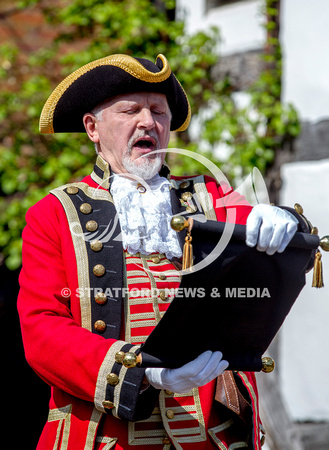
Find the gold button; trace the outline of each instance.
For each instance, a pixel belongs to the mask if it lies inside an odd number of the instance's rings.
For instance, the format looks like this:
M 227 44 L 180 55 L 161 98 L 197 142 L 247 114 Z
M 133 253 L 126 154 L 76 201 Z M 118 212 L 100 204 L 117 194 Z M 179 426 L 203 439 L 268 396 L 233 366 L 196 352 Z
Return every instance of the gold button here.
M 173 419 L 175 414 L 174 414 L 173 410 L 169 409 L 166 411 L 166 414 L 167 418 L 172 419 Z
M 190 192 L 184 192 L 181 197 L 184 201 L 187 201 L 193 197 L 193 194 Z
M 302 206 L 298 203 L 295 203 L 294 206 L 295 211 L 299 214 L 301 215 L 303 214 L 303 210 Z
M 101 241 L 97 240 L 96 240 L 92 242 L 91 242 L 90 246 L 92 250 L 96 252 L 100 251 L 103 247 L 103 245 Z
M 123 358 L 122 362 L 124 366 L 128 368 L 132 368 L 136 367 L 137 363 L 137 356 L 135 353 L 131 352 L 126 352 Z
M 163 444 L 169 444 L 172 442 L 170 440 L 167 436 L 163 438 Z
M 266 438 L 265 435 L 262 435 L 260 441 L 262 447 L 265 443 Z
M 104 408 L 108 409 L 112 409 L 114 407 L 114 403 L 108 400 L 104 400 L 102 403 L 102 404 L 104 407 Z
M 172 395 L 173 393 L 173 392 L 169 390 L 165 390 L 165 393 L 168 395 Z
M 161 290 L 163 291 L 160 291 L 159 296 L 162 301 L 166 301 L 168 300 L 168 296 L 167 298 L 165 291 Z
M 180 188 L 182 189 L 186 189 L 190 184 L 190 182 L 188 181 L 184 181 L 180 183 Z
M 115 373 L 111 373 L 107 375 L 107 383 L 112 386 L 116 386 L 119 382 L 119 377 Z
M 100 292 L 96 294 L 95 299 L 96 303 L 100 305 L 102 305 L 106 304 L 108 299 L 107 300 L 107 296 L 102 292 Z
M 74 195 L 72 194 L 77 194 L 79 190 L 76 186 L 69 186 L 68 188 L 67 186 L 66 192 L 69 194 Z
M 100 264 L 98 264 L 94 266 L 93 271 L 94 275 L 98 276 L 99 277 L 103 276 L 104 275 L 106 271 L 104 266 Z
M 186 207 L 186 211 L 189 213 L 195 213 L 197 211 L 197 207 L 192 205 L 190 205 Z
M 97 320 L 94 324 L 94 327 L 96 331 L 101 332 L 105 331 L 106 327 L 106 323 L 105 322 L 101 320 Z
M 122 364 L 124 356 L 125 356 L 125 352 L 121 351 L 118 351 L 115 355 L 115 361 L 120 364 Z
M 160 280 L 163 280 L 161 281 L 166 280 L 167 276 L 166 278 L 166 275 L 161 273 L 159 276 Z
M 98 228 L 98 223 L 96 221 L 92 220 L 86 223 L 86 227 L 87 231 L 96 231 Z
M 153 257 L 151 258 L 154 264 L 159 264 L 160 262 L 160 257 L 158 256 Z
M 80 211 L 84 214 L 90 214 L 92 211 L 92 206 L 88 203 L 84 203 L 80 205 Z

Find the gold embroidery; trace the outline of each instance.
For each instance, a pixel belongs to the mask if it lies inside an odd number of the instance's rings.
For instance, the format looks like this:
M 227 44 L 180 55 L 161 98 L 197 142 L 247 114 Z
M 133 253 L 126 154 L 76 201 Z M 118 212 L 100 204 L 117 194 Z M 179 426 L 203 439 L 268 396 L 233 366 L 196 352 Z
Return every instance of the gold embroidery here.
M 109 450 L 115 445 L 118 440 L 118 438 L 112 438 L 104 436 L 97 436 L 96 438 L 96 442 L 100 443 L 104 443 L 108 444 L 104 446 L 102 450 Z
M 240 448 L 248 448 L 248 447 L 247 443 L 243 442 L 238 442 L 231 444 L 228 449 L 229 450 L 234 450 Z
M 253 388 L 246 375 L 242 372 L 237 372 L 238 376 L 240 376 L 244 383 L 244 384 L 248 389 L 249 393 L 251 396 L 252 403 L 253 409 L 253 414 L 255 418 L 255 423 L 256 421 L 254 433 L 258 433 L 255 439 L 254 440 L 256 444 L 256 450 L 260 450 L 259 443 L 258 435 L 259 423 L 258 419 L 259 415 L 257 398 Z
M 66 450 L 68 446 L 69 433 L 71 421 L 72 404 L 59 408 L 50 410 L 48 416 L 48 422 L 59 421 L 57 429 L 56 437 L 53 449 L 56 450 L 58 449 L 59 442 L 61 430 L 64 422 L 63 434 L 62 432 L 61 450 Z
M 205 215 L 207 219 L 207 220 L 211 220 L 216 221 L 217 219 L 215 211 L 213 205 L 212 200 L 207 190 L 204 180 L 204 176 L 198 176 L 193 179 L 194 188 L 201 206 Z
M 120 401 L 120 396 L 122 387 L 122 383 L 119 383 L 119 384 L 115 386 L 114 391 L 113 397 L 114 407 L 111 411 L 112 411 L 112 415 L 117 418 L 119 418 L 118 415 L 118 409 Z M 122 366 L 118 375 L 118 376 L 120 380 L 124 380 L 126 375 L 127 370 L 129 370 L 128 368 L 123 365 Z M 139 348 L 139 346 L 133 346 L 129 351 L 133 353 L 137 351 Z
M 219 425 L 208 430 L 209 435 L 210 435 L 213 440 L 221 450 L 232 450 L 240 448 L 248 448 L 248 446 L 246 442 L 241 441 L 233 443 L 228 447 L 225 445 L 223 443 L 216 435 L 216 433 L 219 433 L 227 429 L 231 426 L 232 426 L 234 422 L 233 419 L 231 419 Z
M 51 191 L 59 200 L 62 204 L 66 214 L 71 233 L 76 257 L 78 277 L 78 282 L 80 294 L 79 298 L 81 311 L 81 326 L 91 331 L 92 327 L 91 322 L 90 293 L 90 287 L 88 263 L 88 257 L 84 237 L 84 233 L 81 226 L 77 212 L 69 196 L 62 190 L 58 189 Z M 80 184 L 78 187 L 81 188 Z
M 153 318 L 150 320 L 144 320 L 134 321 L 132 322 L 134 327 L 134 328 L 145 327 L 155 327 L 156 325 L 156 323 L 154 319 Z
M 148 336 L 149 335 L 140 335 L 136 336 L 131 336 L 131 343 L 138 344 L 144 343 L 146 340 Z
M 85 450 L 93 450 L 94 445 L 94 441 L 95 435 L 97 431 L 97 427 L 103 414 L 100 410 L 99 412 L 96 408 L 93 408 L 93 410 L 88 427 L 86 442 L 84 449 Z
M 98 168 L 103 171 L 103 178 L 101 178 L 93 171 L 91 175 L 91 178 L 100 186 L 101 186 L 108 191 L 110 186 L 110 179 L 111 175 L 110 173 L 109 164 L 99 155 L 98 155 L 95 163 Z
M 181 449 L 182 447 L 178 444 L 185 443 L 201 442 L 206 440 L 206 433 L 205 426 L 198 389 L 194 389 L 188 393 L 174 395 L 175 398 L 184 397 L 190 397 L 194 404 L 175 407 L 169 407 L 175 414 L 173 419 L 168 419 L 166 415 L 166 409 L 167 411 L 165 400 L 166 397 L 164 391 L 161 391 L 159 398 L 159 402 L 163 423 L 168 436 L 172 439 L 176 449 Z M 189 427 L 178 429 L 170 429 L 169 423 L 173 422 L 196 420 L 199 422 L 199 426 L 195 427 Z M 184 414 L 178 414 L 180 413 L 186 413 Z
M 163 63 L 163 67 L 161 71 L 156 73 L 150 72 L 140 63 L 134 58 L 127 55 L 119 55 L 111 55 L 89 63 L 76 70 L 64 79 L 54 90 L 46 102 L 41 113 L 39 129 L 41 133 L 54 133 L 53 120 L 54 112 L 59 100 L 65 92 L 75 81 L 86 73 L 100 66 L 114 66 L 122 69 L 134 77 L 143 81 L 151 83 L 160 83 L 166 80 L 171 75 L 171 70 L 167 59 L 161 54 L 157 56 Z M 187 127 L 190 117 L 190 109 L 189 112 L 188 117 L 180 129 L 184 126 Z
M 129 445 L 150 445 L 161 444 L 163 443 L 163 439 L 166 435 L 165 429 L 156 429 L 146 430 L 148 429 L 140 430 L 136 430 L 139 424 L 154 422 L 162 422 L 160 411 L 159 407 L 155 407 L 153 411 L 151 416 L 147 419 L 137 422 L 130 422 L 128 426 L 128 441 Z
M 107 353 L 99 370 L 96 386 L 95 392 L 94 401 L 96 407 L 99 411 L 106 412 L 103 405 L 103 401 L 106 399 L 107 376 L 110 372 L 115 360 L 115 355 L 125 344 L 125 342 L 119 340 L 112 345 Z M 115 403 L 115 407 L 118 405 Z
M 190 104 L 187 97 L 184 89 L 182 87 L 182 90 L 185 96 L 188 106 L 188 113 L 185 121 L 181 126 L 181 127 L 173 131 L 182 131 L 186 130 L 190 122 L 191 118 L 191 109 Z M 174 76 L 180 85 L 181 87 L 181 84 L 174 75 Z
M 108 201 L 113 203 L 112 198 L 108 191 L 93 188 L 82 182 L 72 184 L 68 184 L 55 189 L 50 192 L 58 198 L 64 208 L 70 228 L 77 262 L 78 280 L 79 287 L 81 315 L 81 326 L 91 331 L 92 330 L 91 315 L 90 292 L 90 285 L 88 263 L 88 259 L 84 235 L 77 212 L 69 196 L 64 190 L 69 186 L 74 186 L 82 190 L 86 196 L 90 198 Z
M 135 321 L 139 319 L 153 319 L 155 322 L 154 313 L 154 312 L 145 312 L 141 313 L 132 313 L 130 314 L 131 318 L 131 320 L 133 320 Z

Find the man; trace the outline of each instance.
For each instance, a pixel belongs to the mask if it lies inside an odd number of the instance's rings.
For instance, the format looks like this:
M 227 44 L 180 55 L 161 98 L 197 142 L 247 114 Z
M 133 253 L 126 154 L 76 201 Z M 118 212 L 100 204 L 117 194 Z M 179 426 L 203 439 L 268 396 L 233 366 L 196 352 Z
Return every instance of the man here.
M 20 278 L 21 288 L 18 305 L 27 360 L 34 369 L 52 388 L 48 420 L 37 449 L 125 449 L 135 446 L 145 449 L 200 449 L 223 448 L 260 448 L 261 429 L 255 380 L 253 373 L 231 373 L 220 351 L 206 351 L 190 362 L 177 369 L 125 367 L 121 360 L 127 352 L 138 353 L 139 347 L 161 319 L 172 299 L 165 292 L 179 287 L 182 251 L 175 233 L 169 226 L 169 217 L 178 212 L 197 212 L 191 197 L 211 194 L 212 203 L 201 212 L 209 219 L 226 221 L 234 209 L 235 222 L 247 225 L 247 244 L 270 254 L 283 251 L 297 228 L 295 217 L 275 207 L 260 205 L 252 210 L 237 194 L 237 203 L 219 207 L 217 201 L 229 193 L 208 177 L 170 178 L 168 167 L 164 163 L 165 152 L 157 152 L 167 147 L 171 131 L 184 131 L 190 122 L 190 109 L 186 94 L 173 74 L 165 57 L 159 54 L 156 63 L 123 55 L 113 55 L 85 65 L 66 78 L 49 97 L 40 119 L 40 132 L 86 131 L 98 152 L 94 172 L 81 181 L 58 188 L 30 209 L 26 217 L 27 225 L 24 231 L 23 266 Z

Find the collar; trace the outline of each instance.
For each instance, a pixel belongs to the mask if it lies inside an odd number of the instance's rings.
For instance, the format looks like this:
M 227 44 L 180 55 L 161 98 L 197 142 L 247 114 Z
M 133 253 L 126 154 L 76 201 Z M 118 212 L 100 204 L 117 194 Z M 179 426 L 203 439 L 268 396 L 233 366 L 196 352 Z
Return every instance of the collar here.
M 109 191 L 112 180 L 113 173 L 111 172 L 111 168 L 108 162 L 107 162 L 98 154 L 91 177 L 95 182 L 105 189 Z M 172 181 L 170 178 L 170 169 L 166 162 L 164 162 L 159 173 L 160 176 L 166 178 L 170 181 Z

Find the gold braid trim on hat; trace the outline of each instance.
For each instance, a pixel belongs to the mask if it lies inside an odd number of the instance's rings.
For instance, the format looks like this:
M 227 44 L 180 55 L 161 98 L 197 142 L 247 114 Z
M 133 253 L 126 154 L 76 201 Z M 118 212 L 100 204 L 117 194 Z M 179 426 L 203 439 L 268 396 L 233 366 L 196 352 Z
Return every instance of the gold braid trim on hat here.
M 186 119 L 184 122 L 178 129 L 172 131 L 177 131 L 179 132 L 184 131 L 187 129 L 191 119 L 191 109 L 190 104 L 185 91 L 182 86 L 178 79 L 176 78 L 174 74 L 173 74 L 175 78 L 181 87 L 186 99 L 188 107 L 188 110 Z
M 105 57 L 89 63 L 78 69 L 64 79 L 54 90 L 46 102 L 41 113 L 39 125 L 39 129 L 41 133 L 48 134 L 54 133 L 53 122 L 53 115 L 58 102 L 66 90 L 80 77 L 89 71 L 101 66 L 112 66 L 119 67 L 139 80 L 151 83 L 159 83 L 166 80 L 171 75 L 171 69 L 168 61 L 162 53 L 158 55 L 157 60 L 158 58 L 163 62 L 163 67 L 160 72 L 154 73 L 149 71 L 139 62 L 134 58 L 130 56 L 121 54 L 116 54 Z

